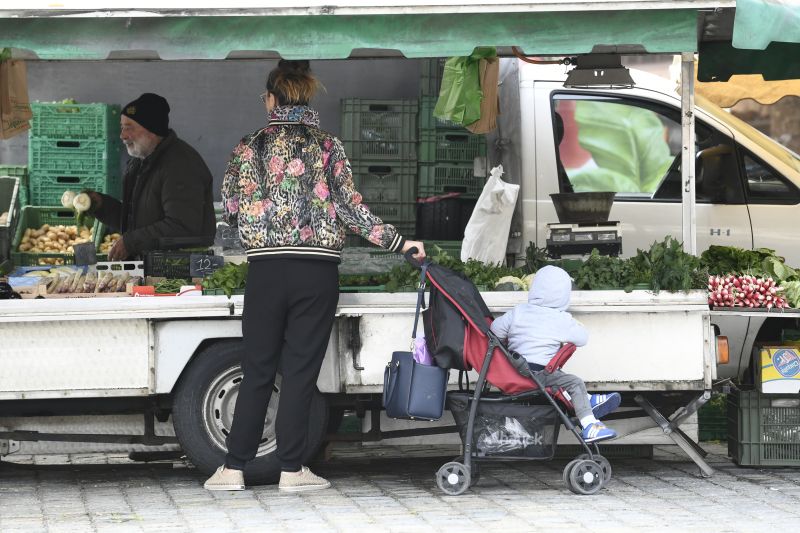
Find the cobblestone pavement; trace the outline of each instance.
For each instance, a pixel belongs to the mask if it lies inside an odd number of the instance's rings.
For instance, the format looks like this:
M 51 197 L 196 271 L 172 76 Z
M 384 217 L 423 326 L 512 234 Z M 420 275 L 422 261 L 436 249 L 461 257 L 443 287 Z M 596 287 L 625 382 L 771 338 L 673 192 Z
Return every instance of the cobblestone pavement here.
M 183 463 L 133 463 L 123 456 L 93 455 L 6 457 L 0 465 L 0 532 L 163 531 L 294 531 L 381 531 L 514 532 L 566 530 L 605 531 L 789 532 L 798 530 L 800 522 L 800 469 L 742 469 L 729 462 L 721 445 L 708 445 L 709 461 L 717 471 L 712 478 L 699 478 L 697 467 L 674 447 L 657 447 L 653 459 L 612 459 L 614 478 L 597 496 L 577 496 L 567 491 L 560 476 L 567 458 L 544 462 L 512 462 L 484 464 L 479 483 L 462 496 L 444 496 L 435 485 L 434 474 L 441 464 L 454 455 L 452 448 L 361 448 L 352 444 L 335 448 L 330 460 L 314 467 L 333 482 L 333 489 L 308 494 L 281 494 L 273 484 L 235 493 L 209 493 L 202 488 L 203 475 Z

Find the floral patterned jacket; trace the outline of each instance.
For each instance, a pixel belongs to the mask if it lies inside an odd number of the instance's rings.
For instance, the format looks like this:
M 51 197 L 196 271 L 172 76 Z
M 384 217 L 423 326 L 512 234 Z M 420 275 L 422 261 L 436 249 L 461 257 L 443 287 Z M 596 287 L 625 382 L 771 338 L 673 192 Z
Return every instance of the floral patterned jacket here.
M 361 203 L 361 194 L 354 189 L 350 164 L 339 139 L 319 129 L 319 114 L 309 106 L 278 106 L 271 112 L 267 126 L 243 138 L 234 150 L 223 179 L 222 194 L 225 221 L 232 226 L 238 226 L 241 240 L 249 259 L 276 257 L 288 257 L 329 260 L 339 262 L 346 228 L 383 248 L 398 252 L 405 241 L 393 226 L 385 223 Z

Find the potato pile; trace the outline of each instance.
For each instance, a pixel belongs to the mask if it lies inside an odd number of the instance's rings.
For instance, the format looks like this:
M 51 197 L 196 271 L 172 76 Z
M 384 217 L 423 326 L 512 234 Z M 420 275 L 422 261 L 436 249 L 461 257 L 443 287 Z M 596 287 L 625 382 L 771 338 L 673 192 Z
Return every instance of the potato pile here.
M 100 253 L 107 254 L 116 241 L 122 236 L 118 233 L 112 233 L 104 236 L 103 242 L 100 244 L 99 251 Z
M 38 229 L 27 228 L 25 231 L 18 249 L 19 252 L 40 253 L 74 253 L 73 245 L 93 241 L 92 229 L 85 227 L 78 227 L 74 225 L 67 226 L 63 225 L 52 226 L 45 224 Z

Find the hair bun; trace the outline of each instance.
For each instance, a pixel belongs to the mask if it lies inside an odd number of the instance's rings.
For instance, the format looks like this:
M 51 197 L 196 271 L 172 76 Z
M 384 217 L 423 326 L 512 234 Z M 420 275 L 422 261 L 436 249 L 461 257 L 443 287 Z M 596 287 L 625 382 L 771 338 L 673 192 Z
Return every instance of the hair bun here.
M 310 72 L 310 64 L 308 60 L 287 60 L 281 59 L 278 64 L 278 69 L 288 72 L 294 72 L 304 74 Z

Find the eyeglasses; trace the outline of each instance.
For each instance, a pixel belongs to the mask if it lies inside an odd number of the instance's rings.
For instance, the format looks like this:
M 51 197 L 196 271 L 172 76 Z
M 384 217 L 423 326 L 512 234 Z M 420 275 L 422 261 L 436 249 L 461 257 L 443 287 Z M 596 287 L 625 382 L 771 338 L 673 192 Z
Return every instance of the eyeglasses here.
M 259 95 L 259 97 L 262 102 L 262 103 L 266 103 L 268 93 L 266 92 L 263 93 Z

